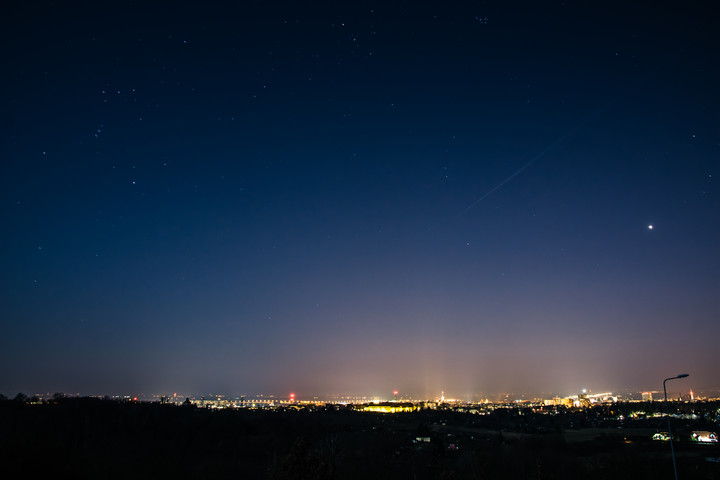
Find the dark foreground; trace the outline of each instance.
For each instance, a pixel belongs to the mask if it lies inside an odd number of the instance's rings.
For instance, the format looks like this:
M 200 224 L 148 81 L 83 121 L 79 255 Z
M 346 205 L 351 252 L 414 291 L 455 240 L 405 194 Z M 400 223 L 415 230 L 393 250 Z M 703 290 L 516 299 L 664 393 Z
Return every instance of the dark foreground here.
M 401 414 L 372 414 L 331 407 L 312 410 L 212 410 L 148 403 L 127 403 L 87 398 L 62 399 L 46 404 L 0 401 L 0 456 L 4 479 L 8 473 L 34 478 L 52 474 L 53 478 L 156 479 L 174 478 L 193 479 L 426 479 L 673 479 L 669 444 L 650 440 L 653 431 L 663 430 L 664 420 L 654 419 L 620 423 L 607 419 L 607 412 L 564 412 L 555 416 L 508 410 L 482 416 L 450 411 L 425 411 Z M 680 479 L 720 479 L 720 464 L 711 460 L 720 457 L 720 446 L 701 445 L 682 440 L 675 445 Z M 683 436 L 693 429 L 716 428 L 717 420 L 706 415 L 699 421 L 678 420 L 675 427 Z M 430 442 L 417 442 L 417 437 L 430 438 Z

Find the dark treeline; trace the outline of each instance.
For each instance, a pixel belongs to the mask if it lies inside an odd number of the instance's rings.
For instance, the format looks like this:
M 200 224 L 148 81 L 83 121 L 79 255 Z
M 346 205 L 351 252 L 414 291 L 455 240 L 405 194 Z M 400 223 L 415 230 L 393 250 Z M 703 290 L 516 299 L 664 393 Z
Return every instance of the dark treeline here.
M 667 406 L 655 404 L 617 404 L 582 410 L 562 409 L 555 415 L 534 413 L 527 409 L 500 409 L 483 416 L 449 410 L 430 410 L 396 415 L 363 413 L 336 407 L 264 410 L 218 410 L 140 402 L 122 402 L 90 398 L 57 398 L 43 403 L 21 396 L 0 401 L 0 453 L 4 471 L 35 478 L 46 475 L 74 478 L 159 479 L 163 478 L 218 479 L 432 479 L 537 479 L 672 478 L 672 466 L 667 443 L 650 441 L 647 430 L 665 430 L 665 418 L 629 418 L 634 411 L 650 412 Z M 682 440 L 676 445 L 680 478 L 720 479 L 720 464 L 705 459 L 720 457 L 718 445 L 698 445 Z M 686 435 L 692 430 L 717 430 L 718 403 L 677 405 L 697 419 L 675 419 L 672 428 Z M 590 430 L 591 434 L 578 442 L 570 433 Z M 620 414 L 628 418 L 622 421 L 616 419 Z

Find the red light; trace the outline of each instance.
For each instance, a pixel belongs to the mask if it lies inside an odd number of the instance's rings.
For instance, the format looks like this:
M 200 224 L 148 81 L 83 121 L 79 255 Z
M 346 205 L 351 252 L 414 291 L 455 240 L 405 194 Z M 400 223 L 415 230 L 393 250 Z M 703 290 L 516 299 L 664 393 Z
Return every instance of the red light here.
M 292 392 L 290 395 L 290 398 L 294 398 L 295 396 L 294 392 L 293 394 Z
M 137 401 L 137 397 L 135 397 L 134 396 L 133 401 Z
M 399 392 L 396 390 L 392 393 L 397 396 Z

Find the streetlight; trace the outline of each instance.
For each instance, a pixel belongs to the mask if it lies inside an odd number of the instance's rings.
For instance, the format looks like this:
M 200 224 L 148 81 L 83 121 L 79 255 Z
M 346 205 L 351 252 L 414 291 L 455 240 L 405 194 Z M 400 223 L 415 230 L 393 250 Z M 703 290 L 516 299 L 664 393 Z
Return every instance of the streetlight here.
M 668 433 L 670 438 L 671 452 L 675 477 L 675 480 L 679 479 L 678 478 L 675 458 L 674 451 L 673 440 L 673 436 L 671 431 L 671 427 L 670 418 L 668 414 L 667 418 L 668 424 Z M 664 395 L 665 402 L 667 402 L 667 397 L 666 382 L 669 380 L 684 378 L 689 376 L 689 374 L 678 374 L 677 376 L 666 378 L 663 383 Z

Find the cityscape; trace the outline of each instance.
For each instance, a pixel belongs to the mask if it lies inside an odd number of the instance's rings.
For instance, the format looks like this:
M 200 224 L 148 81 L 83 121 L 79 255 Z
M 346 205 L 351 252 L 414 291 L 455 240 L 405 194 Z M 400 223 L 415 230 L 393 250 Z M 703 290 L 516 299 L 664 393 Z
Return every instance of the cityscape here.
M 7 428 L 0 445 L 8 457 L 7 468 L 12 472 L 32 457 L 35 461 L 32 471 L 39 475 L 59 467 L 55 460 L 62 457 L 60 470 L 78 471 L 80 475 L 121 476 L 133 471 L 148 476 L 186 473 L 193 478 L 231 478 L 238 475 L 256 478 L 414 478 L 570 478 L 574 476 L 632 478 L 648 473 L 668 478 L 673 469 L 681 478 L 715 478 L 720 468 L 720 398 L 672 388 L 665 399 L 665 391 L 614 393 L 585 390 L 573 395 L 548 398 L 518 398 L 509 394 L 469 401 L 455 399 L 443 392 L 431 399 L 414 399 L 396 390 L 383 397 L 332 396 L 307 398 L 296 395 L 185 396 L 179 393 L 142 396 L 76 396 L 60 393 L 0 397 L 0 419 Z M 117 462 L 116 451 L 124 451 L 121 464 Z M 155 453 L 152 459 L 144 458 L 149 448 Z M 665 381 L 685 378 L 683 373 Z M 32 445 L 31 453 L 23 445 Z
M 582 408 L 602 404 L 665 401 L 663 390 L 615 393 L 611 392 L 598 393 L 583 388 L 578 394 L 564 396 L 560 395 L 538 396 L 511 394 L 474 395 L 469 399 L 454 398 L 441 390 L 437 396 L 430 398 L 420 398 L 403 394 L 396 390 L 384 396 L 361 396 L 339 395 L 301 396 L 291 392 L 286 395 L 244 394 L 233 395 L 219 394 L 201 394 L 165 393 L 118 395 L 83 395 L 79 393 L 36 393 L 30 396 L 19 394 L 25 398 L 31 398 L 38 402 L 49 401 L 55 398 L 99 398 L 117 401 L 150 402 L 173 405 L 189 405 L 212 409 L 235 408 L 276 408 L 292 406 L 322 407 L 326 405 L 370 407 L 374 405 L 409 404 L 419 409 L 444 407 L 465 409 L 473 407 L 482 409 L 470 413 L 479 413 L 483 409 L 505 408 L 512 407 L 535 408 L 547 406 L 557 406 Z M 696 394 L 693 390 L 683 391 L 669 391 L 667 400 L 674 402 L 703 402 L 720 400 L 720 389 Z M 382 409 L 366 411 L 382 412 Z
M 0 18 L 0 161 L 0 462 L 3 478 L 353 480 L 522 480 L 720 479 L 720 370 L 717 362 L 720 327 L 720 72 L 716 63 L 720 34 L 714 2 L 689 0 L 680 4 L 631 0 L 333 1 L 322 0 L 93 2 L 89 1 L 5 0 Z

